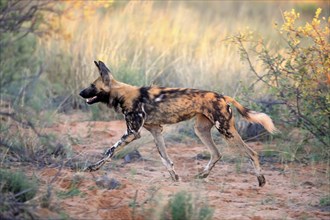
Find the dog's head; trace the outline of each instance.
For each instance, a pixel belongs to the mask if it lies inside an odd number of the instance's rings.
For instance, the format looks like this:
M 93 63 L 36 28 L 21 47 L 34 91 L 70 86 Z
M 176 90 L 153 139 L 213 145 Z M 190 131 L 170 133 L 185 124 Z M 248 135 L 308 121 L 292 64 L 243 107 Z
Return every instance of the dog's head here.
M 99 71 L 100 75 L 90 86 L 82 90 L 79 95 L 84 98 L 86 99 L 86 103 L 90 105 L 98 102 L 109 103 L 110 94 L 112 77 L 111 72 L 102 61 L 96 62 L 98 61 L 94 61 L 94 62 L 97 67 Z

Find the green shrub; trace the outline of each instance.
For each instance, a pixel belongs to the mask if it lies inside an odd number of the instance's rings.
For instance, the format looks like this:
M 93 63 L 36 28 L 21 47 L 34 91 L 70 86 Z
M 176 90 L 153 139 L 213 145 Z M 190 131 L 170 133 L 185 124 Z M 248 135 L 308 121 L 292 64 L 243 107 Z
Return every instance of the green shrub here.
M 2 120 L 0 128 L 0 152 L 9 150 L 7 155 L 12 154 L 21 161 L 23 160 L 28 161 L 40 159 L 29 154 L 31 151 L 34 155 L 41 147 L 37 139 L 44 135 L 40 134 L 36 128 L 43 124 L 40 112 L 44 110 L 52 101 L 51 94 L 52 96 L 51 87 L 52 83 L 43 78 L 44 70 L 43 57 L 37 48 L 39 37 L 43 34 L 49 33 L 53 30 L 50 26 L 46 30 L 42 29 L 46 21 L 42 15 L 46 10 L 48 15 L 53 14 L 48 9 L 52 2 L 47 2 L 43 4 L 39 1 L 34 1 L 26 4 L 18 0 L 11 1 L 1 1 L 0 8 L 1 13 L 0 20 L 1 24 L 0 29 L 0 101 L 1 108 L 0 113 Z
M 320 202 L 320 206 L 330 206 L 330 195 L 326 195 L 328 196 L 325 196 L 321 198 L 319 204 Z
M 323 151 L 325 156 L 330 156 L 329 145 L 329 140 L 330 96 L 329 88 L 330 82 L 330 73 L 329 75 L 330 61 L 329 57 L 330 51 L 330 45 L 328 39 L 330 32 L 329 28 L 330 18 L 319 18 L 322 9 L 317 9 L 314 17 L 311 23 L 307 22 L 304 26 L 297 25 L 297 21 L 300 16 L 294 9 L 289 12 L 284 12 L 284 24 L 280 27 L 275 24 L 276 29 L 283 40 L 283 45 L 270 46 L 271 44 L 267 42 L 261 37 L 257 37 L 252 33 L 240 34 L 231 38 L 231 42 L 237 45 L 243 60 L 247 61 L 256 78 L 249 89 L 250 91 L 254 89 L 260 93 L 265 92 L 258 84 L 260 81 L 266 88 L 268 93 L 272 95 L 280 106 L 277 113 L 276 118 L 281 120 L 294 127 L 299 127 L 308 131 L 324 146 Z M 262 63 L 264 69 L 256 68 L 258 62 Z M 279 47 L 276 51 L 276 46 Z
M 211 207 L 207 206 L 202 206 L 199 211 L 198 219 L 201 220 L 211 220 L 213 215 L 214 211 Z
M 181 220 L 188 220 L 192 219 L 201 220 L 208 220 L 212 219 L 213 213 L 213 209 L 211 208 L 206 204 L 199 204 L 200 201 L 198 199 L 191 197 L 193 196 L 185 191 L 181 191 L 181 192 L 176 193 L 170 200 L 168 204 L 163 211 L 162 218 L 161 216 L 162 219 Z
M 175 220 L 191 219 L 193 215 L 192 211 L 193 213 L 192 199 L 191 195 L 186 193 L 187 192 L 179 192 L 170 200 L 169 205 L 171 213 L 172 219 Z
M 6 193 L 10 192 L 14 194 L 18 201 L 23 202 L 27 201 L 31 199 L 36 195 L 37 189 L 37 185 L 36 180 L 31 180 L 27 177 L 21 172 L 14 172 L 2 169 L 0 169 L 1 191 L 2 193 Z
M 83 195 L 81 194 L 82 192 L 76 187 L 75 186 L 71 187 L 68 191 L 61 191 L 57 192 L 57 196 L 60 198 L 64 199 L 80 195 Z

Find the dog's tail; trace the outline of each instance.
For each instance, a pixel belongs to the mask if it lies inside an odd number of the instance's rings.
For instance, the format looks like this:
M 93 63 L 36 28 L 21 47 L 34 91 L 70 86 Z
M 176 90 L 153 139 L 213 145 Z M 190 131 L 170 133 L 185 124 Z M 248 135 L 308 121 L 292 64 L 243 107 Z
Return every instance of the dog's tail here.
M 274 125 L 272 120 L 267 114 L 254 111 L 250 110 L 251 109 L 246 108 L 239 103 L 234 99 L 228 96 L 224 96 L 225 101 L 228 103 L 232 103 L 237 109 L 240 114 L 248 121 L 253 123 L 257 123 L 262 125 L 268 132 L 273 133 L 277 132 L 278 131 Z

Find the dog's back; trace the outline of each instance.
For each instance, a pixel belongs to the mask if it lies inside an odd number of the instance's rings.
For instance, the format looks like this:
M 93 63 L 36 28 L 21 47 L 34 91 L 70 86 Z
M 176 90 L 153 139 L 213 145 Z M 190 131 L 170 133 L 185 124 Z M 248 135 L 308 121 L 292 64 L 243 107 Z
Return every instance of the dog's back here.
M 225 117 L 230 117 L 230 113 L 222 110 L 226 103 L 222 95 L 212 92 L 194 89 L 169 88 L 159 87 L 142 87 L 140 90 L 141 96 L 139 101 L 143 104 L 144 110 L 146 113 L 146 119 L 145 123 L 160 124 L 172 124 L 192 118 L 197 114 L 205 114 L 211 121 L 215 122 L 215 120 Z

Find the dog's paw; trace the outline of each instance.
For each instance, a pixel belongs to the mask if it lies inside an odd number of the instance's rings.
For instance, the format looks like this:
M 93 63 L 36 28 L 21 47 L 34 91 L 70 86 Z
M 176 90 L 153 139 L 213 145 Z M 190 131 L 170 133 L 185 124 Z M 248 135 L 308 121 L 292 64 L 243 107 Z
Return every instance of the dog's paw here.
M 262 175 L 261 175 L 257 176 L 257 178 L 259 183 L 259 187 L 263 187 L 266 183 L 265 177 Z
M 98 170 L 94 165 L 91 165 L 83 169 L 84 172 L 92 172 Z
M 172 177 L 173 181 L 178 182 L 180 181 L 180 179 L 178 175 L 176 173 L 173 178 Z
M 86 166 L 83 170 L 83 172 L 91 172 L 92 171 L 89 165 L 87 168 Z
M 169 171 L 171 177 L 174 182 L 179 182 L 180 180 L 179 176 L 173 171 Z
M 202 172 L 198 174 L 194 177 L 197 179 L 203 179 L 208 177 L 209 173 L 205 172 Z

